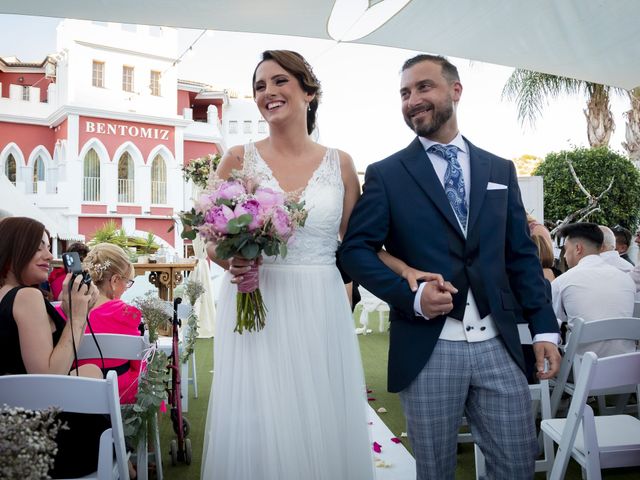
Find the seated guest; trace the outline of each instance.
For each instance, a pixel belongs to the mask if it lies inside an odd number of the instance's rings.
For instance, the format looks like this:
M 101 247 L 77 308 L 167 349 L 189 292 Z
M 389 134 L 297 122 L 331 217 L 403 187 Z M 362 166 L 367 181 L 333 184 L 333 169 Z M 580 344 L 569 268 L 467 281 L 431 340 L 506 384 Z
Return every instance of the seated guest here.
M 90 275 L 99 292 L 98 298 L 94 307 L 89 314 L 89 322 L 94 333 L 109 333 L 139 336 L 140 332 L 138 328 L 141 321 L 141 312 L 135 307 L 124 302 L 120 299 L 124 292 L 133 284 L 134 268 L 125 252 L 118 246 L 107 243 L 100 243 L 92 248 L 86 257 L 83 265 Z M 141 361 L 125 361 L 118 359 L 104 359 L 104 369 L 109 370 L 115 370 L 118 375 L 118 382 L 121 404 L 135 403 L 141 365 Z M 92 363 L 102 367 L 102 363 L 100 359 L 80 361 L 80 364 Z M 89 333 L 88 325 L 85 333 Z
M 549 242 L 550 245 L 552 245 L 552 239 L 549 231 L 544 224 L 539 223 L 531 214 L 527 214 L 527 219 L 529 230 L 530 236 L 539 235 Z
M 629 275 L 608 264 L 599 255 L 604 235 L 596 223 L 575 223 L 564 226 L 559 232 L 564 239 L 565 257 L 569 270 L 552 282 L 552 304 L 559 322 L 567 322 L 570 332 L 574 319 L 579 317 L 587 321 L 613 317 L 631 317 L 634 309 L 635 286 Z M 635 351 L 635 342 L 627 340 L 609 340 L 585 345 L 577 353 L 592 351 L 600 357 Z
M 599 227 L 603 234 L 603 241 L 600 253 L 600 257 L 607 263 L 626 273 L 630 272 L 633 268 L 633 266 L 629 261 L 623 260 L 616 249 L 616 239 L 612 230 L 605 226 L 599 226 Z
M 62 284 L 66 274 L 64 267 L 57 267 L 52 270 L 48 278 L 49 288 L 53 301 L 59 300 L 60 295 L 62 288 Z M 74 242 L 67 248 L 66 252 L 78 252 L 81 261 L 83 261 L 89 251 L 89 247 L 81 242 Z
M 95 378 L 103 378 L 102 373 L 93 365 L 82 366 L 70 372 L 74 358 L 73 343 L 77 349 L 82 339 L 88 311 L 97 299 L 97 289 L 92 285 L 88 286 L 81 283 L 82 277 L 77 275 L 70 286 L 71 275 L 66 275 L 63 283 L 61 308 L 72 321 L 66 323 L 37 287 L 41 283 L 46 281 L 52 256 L 50 249 L 50 238 L 42 223 L 26 217 L 9 217 L 0 220 L 0 375 L 31 374 L 51 374 L 66 375 L 71 374 Z M 68 424 L 68 429 L 59 431 L 56 440 L 58 449 L 50 475 L 55 478 L 63 478 L 83 476 L 97 470 L 100 433 L 111 425 L 104 416 L 77 414 L 63 412 L 57 417 Z
M 544 278 L 551 282 L 561 273 L 554 267 L 554 259 L 552 245 L 544 236 L 537 234 L 533 234 L 531 237 L 538 249 L 538 254 L 543 270 Z
M 631 244 L 631 240 L 632 236 L 631 232 L 627 229 L 618 225 L 612 229 L 616 239 L 616 250 L 619 254 L 621 258 L 633 265 L 635 265 L 628 255 L 628 251 Z

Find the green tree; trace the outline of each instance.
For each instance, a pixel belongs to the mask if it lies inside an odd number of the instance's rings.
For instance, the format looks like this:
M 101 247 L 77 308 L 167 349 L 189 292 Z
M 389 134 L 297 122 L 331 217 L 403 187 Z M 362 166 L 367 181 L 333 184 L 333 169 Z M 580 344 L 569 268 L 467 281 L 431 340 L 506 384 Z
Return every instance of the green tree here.
M 526 120 L 533 125 L 535 121 L 542 113 L 544 107 L 550 99 L 556 99 L 563 95 L 573 95 L 583 93 L 587 98 L 587 104 L 584 112 L 587 122 L 587 132 L 589 144 L 593 147 L 608 146 L 611 135 L 616 127 L 610 108 L 610 96 L 611 92 L 622 93 L 622 89 L 585 81 L 522 69 L 515 69 L 503 89 L 503 98 L 516 101 L 519 119 L 523 124 Z
M 592 196 L 597 196 L 607 189 L 613 177 L 613 184 L 611 190 L 605 194 L 599 203 L 600 210 L 593 212 L 585 220 L 608 226 L 621 225 L 634 231 L 640 217 L 640 173 L 629 159 L 605 147 L 590 149 L 586 148 L 550 153 L 532 174 L 543 176 L 544 188 L 544 201 L 545 219 L 555 222 L 563 220 L 567 216 L 586 206 L 588 201 L 571 174 L 567 159 L 571 162 L 580 181 Z

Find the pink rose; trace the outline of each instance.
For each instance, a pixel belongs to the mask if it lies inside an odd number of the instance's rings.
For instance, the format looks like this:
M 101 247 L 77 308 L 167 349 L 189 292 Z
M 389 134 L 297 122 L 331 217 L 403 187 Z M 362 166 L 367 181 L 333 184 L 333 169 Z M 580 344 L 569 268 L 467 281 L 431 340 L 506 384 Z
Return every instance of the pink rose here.
M 278 206 L 276 206 L 273 211 L 272 216 L 272 222 L 275 230 L 278 235 L 286 240 L 292 233 L 292 227 L 288 213 L 282 208 Z
M 252 199 L 237 205 L 234 210 L 235 217 L 238 217 L 244 214 L 249 214 L 252 216 L 252 220 L 248 227 L 250 232 L 262 226 L 262 219 L 259 213 L 260 205 L 256 199 Z
M 230 208 L 225 205 L 216 206 L 211 209 L 207 213 L 205 217 L 205 222 L 211 224 L 215 232 L 219 234 L 227 234 L 228 230 L 227 225 L 229 220 L 235 218 L 234 212 Z
M 280 206 L 284 205 L 285 198 L 283 193 L 275 191 L 269 188 L 264 187 L 260 187 L 256 189 L 254 195 L 255 199 L 259 202 L 260 207 L 262 211 L 266 211 L 270 210 L 273 206 Z
M 230 200 L 247 193 L 244 187 L 241 183 L 234 181 L 228 181 L 221 184 L 218 188 L 216 192 L 217 199 L 218 198 Z

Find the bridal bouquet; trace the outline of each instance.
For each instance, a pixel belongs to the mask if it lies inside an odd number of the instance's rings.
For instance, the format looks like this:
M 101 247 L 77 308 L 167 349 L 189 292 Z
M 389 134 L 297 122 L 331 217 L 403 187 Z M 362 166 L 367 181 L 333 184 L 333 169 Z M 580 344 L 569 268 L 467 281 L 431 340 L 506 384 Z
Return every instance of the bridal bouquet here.
M 257 181 L 236 172 L 228 181 L 211 181 L 207 190 L 202 194 L 191 212 L 180 214 L 183 225 L 192 230 L 183 232 L 183 237 L 193 239 L 197 233 L 206 240 L 216 243 L 216 256 L 224 260 L 235 256 L 247 259 L 257 259 L 263 252 L 269 256 L 286 256 L 288 242 L 296 228 L 304 226 L 307 215 L 303 202 L 298 202 L 287 198 L 284 194 L 265 187 L 261 187 Z M 259 287 L 258 274 L 258 264 L 254 263 L 250 271 L 243 275 L 243 280 L 238 284 L 236 332 L 260 330 L 264 327 L 266 311 Z

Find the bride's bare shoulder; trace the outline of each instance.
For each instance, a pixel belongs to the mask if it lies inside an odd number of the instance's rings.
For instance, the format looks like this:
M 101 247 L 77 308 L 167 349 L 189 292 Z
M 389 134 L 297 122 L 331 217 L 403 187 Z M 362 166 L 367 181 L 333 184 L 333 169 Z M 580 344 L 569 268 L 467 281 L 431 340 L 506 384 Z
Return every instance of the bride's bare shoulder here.
M 244 150 L 244 145 L 237 145 L 228 149 L 222 157 L 217 169 L 216 173 L 219 178 L 226 179 L 228 178 L 233 170 L 242 170 L 243 166 Z

